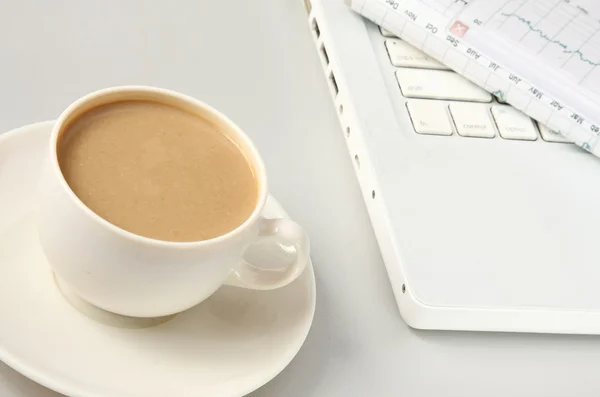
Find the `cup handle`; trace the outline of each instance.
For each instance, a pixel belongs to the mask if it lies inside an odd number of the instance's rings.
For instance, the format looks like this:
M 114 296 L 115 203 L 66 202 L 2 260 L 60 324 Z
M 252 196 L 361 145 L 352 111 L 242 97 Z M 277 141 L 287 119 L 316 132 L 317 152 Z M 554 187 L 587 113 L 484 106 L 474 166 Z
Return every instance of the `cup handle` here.
M 244 259 L 240 265 L 235 269 L 225 283 L 227 285 L 251 289 L 262 290 L 269 290 L 282 287 L 294 281 L 303 271 L 308 261 L 310 253 L 309 239 L 304 229 L 296 223 L 288 219 L 282 218 L 275 219 L 259 218 L 259 233 L 258 238 L 255 244 L 264 238 L 274 237 L 279 241 L 283 241 L 289 244 L 295 248 L 295 259 L 291 264 L 274 269 L 269 269 L 261 268 L 259 263 L 252 263 Z M 279 245 L 279 249 L 287 253 L 285 248 Z

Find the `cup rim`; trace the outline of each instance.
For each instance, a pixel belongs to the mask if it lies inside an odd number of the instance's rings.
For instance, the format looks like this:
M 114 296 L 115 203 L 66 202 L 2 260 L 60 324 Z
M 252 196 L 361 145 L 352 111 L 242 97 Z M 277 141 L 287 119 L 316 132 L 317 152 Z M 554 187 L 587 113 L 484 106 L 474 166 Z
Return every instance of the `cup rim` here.
M 62 112 L 52 128 L 49 144 L 50 161 L 53 172 L 57 173 L 60 186 L 65 190 L 69 199 L 94 221 L 105 227 L 109 231 L 115 233 L 122 237 L 138 243 L 174 248 L 187 248 L 212 245 L 237 236 L 258 219 L 267 199 L 268 194 L 266 173 L 263 161 L 255 146 L 248 136 L 229 118 L 211 106 L 195 98 L 172 90 L 150 86 L 136 85 L 125 85 L 105 88 L 91 92 L 81 97 L 72 103 Z M 241 140 L 246 148 L 244 152 L 250 155 L 259 186 L 259 193 L 256 205 L 252 213 L 242 224 L 226 233 L 206 240 L 192 241 L 170 241 L 156 239 L 139 235 L 113 224 L 94 212 L 81 201 L 69 186 L 58 163 L 57 146 L 59 134 L 64 126 L 65 122 L 78 108 L 95 99 L 119 92 L 126 92 L 131 93 L 135 92 L 159 94 L 189 103 L 205 112 L 213 115 L 228 127 L 228 133 L 235 133 L 235 138 Z

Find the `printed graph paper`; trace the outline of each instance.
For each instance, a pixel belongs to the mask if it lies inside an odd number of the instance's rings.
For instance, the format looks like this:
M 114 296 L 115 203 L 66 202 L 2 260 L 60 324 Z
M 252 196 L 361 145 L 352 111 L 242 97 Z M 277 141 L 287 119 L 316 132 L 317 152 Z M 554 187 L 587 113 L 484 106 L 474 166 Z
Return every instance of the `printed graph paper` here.
M 489 31 L 493 31 L 510 41 L 525 49 L 548 65 L 561 71 L 579 85 L 599 95 L 600 93 L 600 21 L 597 17 L 600 2 L 587 1 L 587 3 L 564 0 L 528 0 L 492 1 L 480 0 L 471 2 L 462 7 L 457 18 L 470 24 L 476 24 Z M 429 3 L 442 3 L 441 0 L 429 0 Z M 449 0 L 445 3 L 459 3 L 455 1 Z

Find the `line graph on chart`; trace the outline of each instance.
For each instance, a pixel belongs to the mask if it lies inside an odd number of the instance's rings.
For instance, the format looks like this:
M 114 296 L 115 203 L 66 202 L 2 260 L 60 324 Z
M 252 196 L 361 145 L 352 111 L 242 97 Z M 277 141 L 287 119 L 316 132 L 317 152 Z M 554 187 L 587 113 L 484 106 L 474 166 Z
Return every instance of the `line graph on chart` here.
M 600 95 L 600 21 L 598 17 L 600 6 L 599 2 L 588 0 L 586 4 L 572 0 L 512 0 L 496 2 L 473 0 L 460 9 L 460 20 L 475 27 L 479 26 L 489 31 L 493 31 L 509 41 L 517 44 L 545 63 L 563 72 L 580 86 Z

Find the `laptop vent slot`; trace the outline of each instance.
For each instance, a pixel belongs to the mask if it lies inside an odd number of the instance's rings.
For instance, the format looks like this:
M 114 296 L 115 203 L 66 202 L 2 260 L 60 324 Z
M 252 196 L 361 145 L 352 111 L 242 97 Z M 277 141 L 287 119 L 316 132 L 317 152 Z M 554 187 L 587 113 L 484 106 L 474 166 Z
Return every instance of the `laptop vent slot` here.
M 317 40 L 318 39 L 320 38 L 320 30 L 317 22 L 316 19 L 313 19 L 311 24 L 312 30 Z
M 329 65 L 329 57 L 326 50 L 325 46 L 322 42 L 320 49 L 320 52 L 322 59 L 326 66 Z
M 331 89 L 334 96 L 336 98 L 339 92 L 339 89 L 336 81 L 333 72 L 330 72 L 329 77 L 329 84 Z

